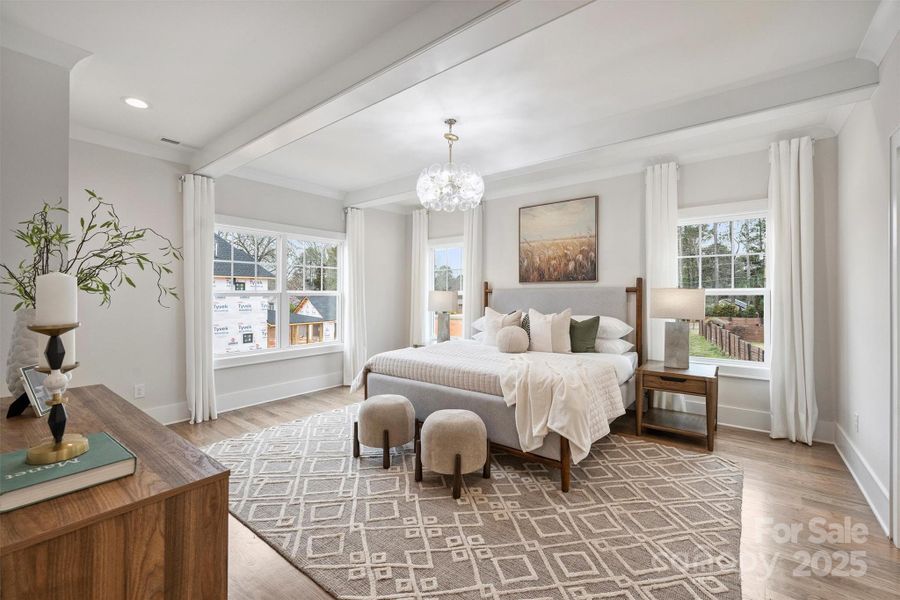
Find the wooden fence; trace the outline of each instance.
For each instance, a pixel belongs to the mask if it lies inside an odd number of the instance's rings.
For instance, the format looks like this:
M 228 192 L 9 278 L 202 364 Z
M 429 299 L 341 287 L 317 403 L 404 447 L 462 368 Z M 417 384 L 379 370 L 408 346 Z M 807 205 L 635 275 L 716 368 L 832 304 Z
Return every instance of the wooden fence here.
M 764 362 L 764 350 L 744 340 L 737 335 L 729 331 L 724 327 L 711 321 L 707 321 L 700 324 L 701 331 L 704 338 L 724 352 L 733 358 L 741 360 Z

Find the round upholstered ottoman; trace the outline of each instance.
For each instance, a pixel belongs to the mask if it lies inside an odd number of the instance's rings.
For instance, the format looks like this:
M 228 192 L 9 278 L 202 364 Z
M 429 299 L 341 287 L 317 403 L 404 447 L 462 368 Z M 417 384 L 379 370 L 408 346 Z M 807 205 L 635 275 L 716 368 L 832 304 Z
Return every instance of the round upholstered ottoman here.
M 360 405 L 357 420 L 354 424 L 354 434 L 353 453 L 354 457 L 360 457 L 360 443 L 366 446 L 383 448 L 383 468 L 390 468 L 390 448 L 403 445 L 413 440 L 415 436 L 415 411 L 410 401 L 405 396 L 390 394 L 371 396 Z
M 421 428 L 416 446 L 416 463 L 415 480 L 421 481 L 423 467 L 441 474 L 453 475 L 453 498 L 460 499 L 461 492 L 462 474 L 482 469 L 483 478 L 490 478 L 490 454 L 486 428 L 480 417 L 472 411 L 456 409 L 446 409 L 437 411 L 428 416 Z

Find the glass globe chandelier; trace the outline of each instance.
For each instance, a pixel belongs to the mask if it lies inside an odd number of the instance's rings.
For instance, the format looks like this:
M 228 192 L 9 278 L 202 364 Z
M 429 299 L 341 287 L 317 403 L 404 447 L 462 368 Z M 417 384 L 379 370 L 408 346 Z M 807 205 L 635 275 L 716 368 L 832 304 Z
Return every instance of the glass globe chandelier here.
M 457 210 L 464 211 L 475 207 L 481 202 L 484 191 L 484 183 L 482 177 L 467 164 L 455 165 L 452 160 L 452 146 L 460 138 L 452 132 L 452 127 L 457 123 L 455 119 L 451 118 L 444 121 L 448 126 L 448 132 L 442 136 L 448 141 L 449 153 L 448 162 L 442 165 L 434 164 L 424 169 L 418 177 L 416 189 L 421 205 L 427 209 L 438 211 L 453 212 Z

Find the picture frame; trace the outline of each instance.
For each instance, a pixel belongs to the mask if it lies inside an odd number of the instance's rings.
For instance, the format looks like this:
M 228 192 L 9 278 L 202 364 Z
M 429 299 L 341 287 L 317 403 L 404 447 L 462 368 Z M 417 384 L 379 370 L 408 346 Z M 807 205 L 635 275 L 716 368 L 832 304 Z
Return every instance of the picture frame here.
M 563 283 L 598 282 L 599 196 L 589 196 L 528 206 L 519 207 L 519 283 Z
M 32 366 L 19 368 L 22 375 L 24 388 L 36 417 L 42 417 L 49 413 L 51 407 L 46 403 L 50 399 L 50 395 L 42 384 L 48 375 L 37 370 L 37 365 Z

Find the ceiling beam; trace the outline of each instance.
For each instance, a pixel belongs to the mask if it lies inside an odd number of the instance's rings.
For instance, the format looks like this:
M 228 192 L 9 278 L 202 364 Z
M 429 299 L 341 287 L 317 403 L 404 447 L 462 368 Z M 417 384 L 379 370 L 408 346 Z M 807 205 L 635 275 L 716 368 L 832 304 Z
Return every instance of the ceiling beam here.
M 194 172 L 213 177 L 223 175 L 269 153 L 341 120 L 588 4 L 592 0 L 562 0 L 551 2 L 509 0 L 498 4 L 485 13 L 481 3 L 453 2 L 433 3 L 373 42 L 246 122 L 207 145 L 190 165 Z
M 721 92 L 690 100 L 603 119 L 591 125 L 594 145 L 590 148 L 551 160 L 499 173 L 485 174 L 486 196 L 492 198 L 517 192 L 517 179 L 534 174 L 562 170 L 574 173 L 595 172 L 599 165 L 607 170 L 617 155 L 645 151 L 644 160 L 652 157 L 653 147 L 661 144 L 738 128 L 812 111 L 826 109 L 868 99 L 876 88 L 879 80 L 877 67 L 867 60 L 848 59 L 797 73 L 737 87 Z M 345 205 L 364 208 L 414 200 L 416 173 L 404 178 L 347 193 Z

